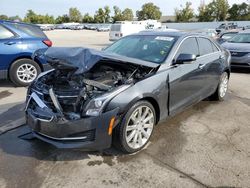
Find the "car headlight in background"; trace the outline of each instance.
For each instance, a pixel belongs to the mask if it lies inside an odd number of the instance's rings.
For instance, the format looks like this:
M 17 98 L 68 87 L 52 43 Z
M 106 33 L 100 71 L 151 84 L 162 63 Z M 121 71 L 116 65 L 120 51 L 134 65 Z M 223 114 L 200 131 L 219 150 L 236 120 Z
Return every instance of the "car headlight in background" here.
M 109 93 L 107 93 L 99 97 L 92 99 L 87 105 L 85 109 L 85 115 L 88 116 L 97 116 L 101 114 L 106 106 L 107 103 L 113 98 L 120 93 L 127 89 L 131 85 L 124 85 L 119 87 L 113 91 Z

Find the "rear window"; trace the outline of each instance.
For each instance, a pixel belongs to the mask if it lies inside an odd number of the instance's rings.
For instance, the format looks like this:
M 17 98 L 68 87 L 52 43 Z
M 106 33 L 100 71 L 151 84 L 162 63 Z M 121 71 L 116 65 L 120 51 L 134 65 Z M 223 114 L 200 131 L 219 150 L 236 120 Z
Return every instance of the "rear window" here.
M 113 24 L 111 27 L 111 31 L 120 31 L 121 29 L 121 25 L 119 24 Z
M 12 27 L 14 27 L 19 30 L 33 37 L 43 38 L 47 38 L 46 36 L 41 29 L 37 26 L 28 25 L 22 24 L 11 24 Z
M 203 55 L 209 54 L 214 52 L 214 50 L 212 44 L 210 40 L 205 38 L 198 38 L 199 47 L 200 51 L 200 55 L 202 56 Z

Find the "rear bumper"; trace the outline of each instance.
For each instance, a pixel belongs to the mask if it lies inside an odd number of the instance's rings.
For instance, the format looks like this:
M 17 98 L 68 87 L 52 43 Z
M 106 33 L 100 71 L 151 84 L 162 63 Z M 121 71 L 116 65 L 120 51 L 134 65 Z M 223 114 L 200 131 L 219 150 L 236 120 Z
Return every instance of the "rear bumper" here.
M 119 109 L 118 108 L 111 111 L 104 113 L 97 117 L 92 117 L 84 118 L 77 120 L 64 120 L 60 119 L 55 116 L 49 121 L 45 121 L 38 118 L 33 114 L 32 110 L 28 109 L 26 112 L 26 120 L 27 124 L 31 129 L 35 137 L 43 141 L 53 145 L 59 148 L 81 148 L 87 150 L 99 150 L 108 148 L 111 146 L 112 136 L 108 134 L 109 126 L 110 122 L 113 117 L 116 117 Z

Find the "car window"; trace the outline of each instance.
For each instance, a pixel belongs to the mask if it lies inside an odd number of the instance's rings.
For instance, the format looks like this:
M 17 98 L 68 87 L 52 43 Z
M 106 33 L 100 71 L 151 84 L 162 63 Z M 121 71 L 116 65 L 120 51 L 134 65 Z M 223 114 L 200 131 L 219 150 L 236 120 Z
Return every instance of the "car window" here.
M 16 29 L 20 30 L 28 35 L 33 36 L 31 37 L 47 38 L 45 34 L 43 32 L 39 27 L 30 25 L 22 24 L 11 24 L 11 26 L 16 28 Z
M 222 35 L 221 38 L 227 40 L 231 39 L 231 38 L 237 34 L 238 33 L 226 33 Z
M 199 47 L 200 51 L 200 56 L 212 53 L 214 52 L 211 41 L 209 39 L 205 38 L 198 38 Z
M 218 47 L 212 42 L 211 43 L 213 51 L 214 52 L 215 52 L 219 51 Z
M 229 40 L 228 41 L 228 42 L 233 43 L 250 43 L 250 33 L 239 33 L 233 37 Z
M 7 29 L 1 25 L 0 26 L 0 39 L 5 39 L 10 38 L 14 36 L 14 34 Z
M 177 50 L 176 58 L 181 54 L 193 54 L 197 56 L 199 55 L 198 45 L 197 42 L 196 38 L 192 37 L 192 38 L 185 39 L 182 43 L 178 51 Z

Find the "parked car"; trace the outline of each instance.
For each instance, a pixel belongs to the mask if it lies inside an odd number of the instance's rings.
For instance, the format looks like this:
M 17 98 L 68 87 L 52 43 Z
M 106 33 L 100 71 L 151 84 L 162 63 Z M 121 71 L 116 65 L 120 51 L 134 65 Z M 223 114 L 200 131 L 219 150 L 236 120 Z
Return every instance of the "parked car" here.
M 55 28 L 55 26 L 51 24 L 38 24 L 38 25 L 41 29 L 43 31 L 48 31 L 56 29 Z
M 224 32 L 228 30 L 237 29 L 238 27 L 239 26 L 235 23 L 231 22 L 227 23 L 222 23 L 217 29 L 216 27 L 216 31 L 219 35 L 221 32 Z
M 228 31 L 221 33 L 217 39 L 217 41 L 220 45 L 221 44 L 229 40 L 236 35 L 239 31 L 237 30 L 230 30 L 232 31 Z
M 245 26 L 241 29 L 246 30 L 250 29 L 250 25 L 247 25 Z
M 223 46 L 223 47 L 227 49 L 231 52 L 232 60 L 231 66 L 234 67 L 250 68 L 250 30 L 244 30 L 246 31 L 242 31 L 237 34 L 229 40 L 221 45 Z
M 12 82 L 18 86 L 26 86 L 30 84 L 38 76 L 40 72 L 48 69 L 49 65 L 45 62 L 36 60 L 32 60 L 32 54 L 38 49 L 51 47 L 52 43 L 39 27 L 35 25 L 17 22 L 5 21 L 0 21 L 0 75 L 0 79 L 5 79 L 9 78 Z
M 110 31 L 110 25 L 101 25 L 97 27 L 97 31 L 100 32 L 106 32 Z
M 99 150 L 110 147 L 112 142 L 120 149 L 125 152 L 131 153 L 141 150 L 148 142 L 155 126 L 159 121 L 175 114 L 189 106 L 209 97 L 218 100 L 223 100 L 227 91 L 230 72 L 230 53 L 223 49 L 209 38 L 198 34 L 187 34 L 180 32 L 143 32 L 125 37 L 114 43 L 103 51 L 99 51 L 83 48 L 50 48 L 44 53 L 36 52 L 35 56 L 39 58 L 45 57 L 49 63 L 54 69 L 40 76 L 29 88 L 27 96 L 26 111 L 27 123 L 36 137 L 59 148 L 79 148 Z

